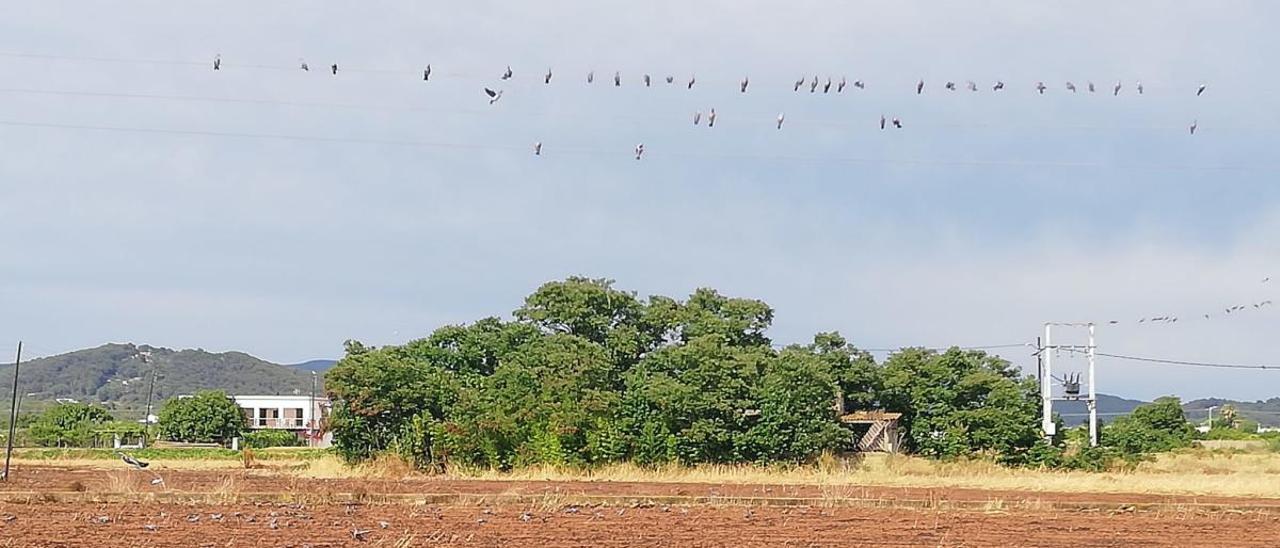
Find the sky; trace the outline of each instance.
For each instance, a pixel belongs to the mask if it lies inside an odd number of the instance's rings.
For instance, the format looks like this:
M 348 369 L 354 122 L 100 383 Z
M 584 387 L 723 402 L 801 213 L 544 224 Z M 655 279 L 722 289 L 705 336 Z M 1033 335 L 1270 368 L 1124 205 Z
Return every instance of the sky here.
M 1096 322 L 1099 352 L 1194 361 L 1280 365 L 1275 344 L 1280 308 L 1224 310 L 1280 294 L 1280 175 L 1277 75 L 1266 51 L 1280 50 L 1280 4 L 1271 1 L 1105 0 L 1026 2 L 1020 0 L 513 2 L 159 1 L 10 3 L 0 8 L 0 340 L 26 340 L 28 355 L 48 355 L 111 342 L 247 352 L 279 363 L 338 356 L 347 338 L 383 346 L 417 338 L 442 325 L 511 313 L 540 283 L 573 275 L 608 278 L 638 295 L 686 296 L 699 286 L 766 301 L 777 310 L 771 335 L 778 344 L 807 342 L 815 332 L 837 330 L 860 347 L 1034 344 L 1046 321 Z M 1098 391 L 1135 398 L 1216 396 L 1250 400 L 1280 396 L 1280 372 L 1166 366 L 1104 358 L 1098 364 Z M 865 80 L 868 88 L 828 94 L 792 91 L 796 78 Z M 1035 368 L 1030 347 L 997 350 L 1019 366 Z M 1065 81 L 1097 83 L 1096 94 L 1067 92 Z M 880 131 L 880 115 L 902 119 L 902 130 Z M 1136 320 L 1176 314 L 1177 324 Z M 482 88 L 504 91 L 491 106 Z

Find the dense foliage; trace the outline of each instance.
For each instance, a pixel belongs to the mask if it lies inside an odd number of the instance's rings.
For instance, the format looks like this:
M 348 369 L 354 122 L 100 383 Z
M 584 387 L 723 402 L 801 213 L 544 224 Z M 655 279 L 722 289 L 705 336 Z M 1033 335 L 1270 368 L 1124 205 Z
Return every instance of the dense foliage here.
M 245 447 L 257 449 L 276 447 L 298 447 L 304 445 L 304 441 L 295 434 L 287 430 L 281 430 L 265 429 L 246 433 L 243 437 L 243 443 Z
M 159 434 L 164 440 L 185 442 L 217 442 L 222 443 L 240 435 L 245 430 L 247 421 L 242 409 L 223 391 L 201 391 L 192 396 L 171 398 L 165 402 L 158 416 Z
M 69 403 L 50 407 L 30 424 L 28 432 L 31 441 L 41 446 L 66 446 L 77 447 L 89 445 L 96 433 L 114 420 L 111 414 L 103 407 L 80 403 Z
M 1005 361 L 980 352 L 904 349 L 882 366 L 836 333 L 818 333 L 811 344 L 776 349 L 765 334 L 773 319 L 773 309 L 759 300 L 727 297 L 711 289 L 699 289 L 683 301 L 658 295 L 644 299 L 614 288 L 610 280 L 571 278 L 542 285 L 514 314 L 514 321 L 486 318 L 472 324 L 441 327 L 425 338 L 399 346 L 372 348 L 349 341 L 345 356 L 326 376 L 326 386 L 335 403 L 330 424 L 337 450 L 353 461 L 391 450 L 425 468 L 453 464 L 502 468 L 535 464 L 580 465 L 626 460 L 643 464 L 723 462 L 798 462 L 848 447 L 855 433 L 839 423 L 837 411 L 885 408 L 905 413 L 906 444 L 915 451 L 938 456 L 992 455 L 1010 461 L 1021 461 L 1037 442 L 1038 409 L 1034 386 Z

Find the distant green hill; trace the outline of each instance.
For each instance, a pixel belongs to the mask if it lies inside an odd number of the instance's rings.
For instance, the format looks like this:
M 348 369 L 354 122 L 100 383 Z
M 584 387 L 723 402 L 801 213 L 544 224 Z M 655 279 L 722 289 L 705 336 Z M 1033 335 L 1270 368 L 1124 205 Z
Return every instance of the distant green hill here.
M 322 374 L 332 367 L 337 364 L 337 360 L 325 359 L 317 359 L 295 364 L 288 364 L 287 367 L 300 370 L 309 371 L 314 371 Z
M 41 403 L 50 403 L 59 398 L 69 398 L 84 402 L 104 403 L 122 418 L 142 418 L 153 365 L 157 374 L 154 393 L 155 409 L 168 397 L 208 389 L 220 389 L 232 394 L 310 394 L 313 376 L 310 371 L 271 363 L 240 352 L 211 353 L 201 350 L 174 350 L 134 344 L 107 344 L 99 347 L 27 361 L 22 364 L 19 391 L 24 397 L 24 409 L 38 409 Z M 0 366 L 0 384 L 7 397 L 13 372 L 11 364 Z M 323 393 L 322 375 L 317 375 L 317 391 Z M 143 362 L 142 354 L 149 351 L 150 362 Z

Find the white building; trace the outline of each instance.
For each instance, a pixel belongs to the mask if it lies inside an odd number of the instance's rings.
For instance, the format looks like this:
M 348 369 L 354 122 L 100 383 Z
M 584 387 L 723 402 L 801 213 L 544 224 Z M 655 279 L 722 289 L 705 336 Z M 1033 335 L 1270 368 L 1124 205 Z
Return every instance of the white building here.
M 327 398 L 302 395 L 236 395 L 231 398 L 243 409 L 250 430 L 278 429 L 293 432 L 313 447 L 328 447 L 332 441 L 329 433 L 318 435 L 328 415 L 331 404 Z

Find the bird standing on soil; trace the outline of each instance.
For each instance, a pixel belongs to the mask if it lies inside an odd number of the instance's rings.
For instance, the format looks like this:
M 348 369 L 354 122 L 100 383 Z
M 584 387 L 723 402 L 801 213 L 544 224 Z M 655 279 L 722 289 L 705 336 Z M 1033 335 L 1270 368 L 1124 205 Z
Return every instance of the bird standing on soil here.
M 135 458 L 125 453 L 117 452 L 117 453 L 121 458 L 123 462 L 140 470 L 149 466 L 149 463 Z

